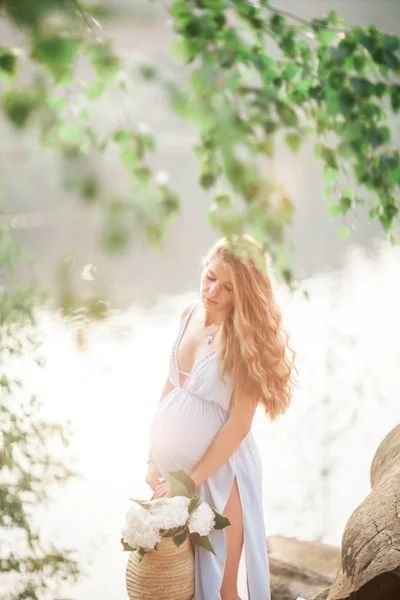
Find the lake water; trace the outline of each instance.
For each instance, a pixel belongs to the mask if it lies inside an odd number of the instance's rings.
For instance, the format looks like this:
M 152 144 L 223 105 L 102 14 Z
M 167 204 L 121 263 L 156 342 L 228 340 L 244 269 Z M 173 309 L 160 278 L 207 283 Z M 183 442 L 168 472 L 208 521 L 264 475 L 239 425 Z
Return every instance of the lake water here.
M 304 283 L 310 295 L 309 302 L 300 294 L 291 296 L 283 286 L 277 289 L 287 327 L 291 330 L 291 345 L 296 349 L 299 385 L 289 410 L 277 423 L 270 424 L 259 410 L 253 422 L 253 432 L 262 457 L 266 533 L 323 541 L 339 545 L 347 518 L 370 491 L 369 473 L 372 457 L 381 440 L 399 422 L 400 412 L 398 375 L 400 364 L 400 249 L 377 241 L 374 250 L 367 252 L 358 246 L 351 246 L 343 269 L 318 274 Z M 144 482 L 148 446 L 147 429 L 167 374 L 169 354 L 183 306 L 198 297 L 197 289 L 183 295 L 160 298 L 158 306 L 150 311 L 135 306 L 83 331 L 83 349 L 78 345 L 76 328 L 65 324 L 57 315 L 43 314 L 39 320 L 44 336 L 42 352 L 47 361 L 46 369 L 33 371 L 27 364 L 26 379 L 45 401 L 44 415 L 57 420 L 71 419 L 74 435 L 67 454 L 76 458 L 73 466 L 84 478 L 53 489 L 51 504 L 38 510 L 37 519 L 45 538 L 60 546 L 76 548 L 87 575 L 78 585 L 63 587 L 56 598 L 79 600 L 126 600 L 125 569 L 128 556 L 120 546 L 120 532 L 131 497 L 149 498 L 150 491 Z

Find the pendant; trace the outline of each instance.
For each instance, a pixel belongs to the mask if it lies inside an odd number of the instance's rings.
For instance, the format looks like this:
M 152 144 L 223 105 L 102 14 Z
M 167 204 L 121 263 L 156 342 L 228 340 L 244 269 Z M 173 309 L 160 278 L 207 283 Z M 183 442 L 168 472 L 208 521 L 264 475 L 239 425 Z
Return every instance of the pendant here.
M 209 335 L 207 338 L 207 341 L 209 345 L 211 344 L 214 338 L 214 336 L 213 335 Z

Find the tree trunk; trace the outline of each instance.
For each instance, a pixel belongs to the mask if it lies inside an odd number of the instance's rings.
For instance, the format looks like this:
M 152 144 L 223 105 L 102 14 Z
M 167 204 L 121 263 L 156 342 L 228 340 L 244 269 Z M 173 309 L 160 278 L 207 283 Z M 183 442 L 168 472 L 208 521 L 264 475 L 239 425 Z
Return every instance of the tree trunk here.
M 377 449 L 371 465 L 371 492 L 352 514 L 347 522 L 342 540 L 341 559 L 341 566 L 330 588 L 319 593 L 311 600 L 391 600 L 400 599 L 400 425 L 397 425 L 386 437 Z

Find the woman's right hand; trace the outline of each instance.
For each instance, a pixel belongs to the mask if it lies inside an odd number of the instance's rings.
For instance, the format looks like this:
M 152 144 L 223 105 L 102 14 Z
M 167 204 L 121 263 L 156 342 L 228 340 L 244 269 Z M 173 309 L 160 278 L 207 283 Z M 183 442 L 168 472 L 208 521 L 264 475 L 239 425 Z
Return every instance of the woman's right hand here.
M 160 482 L 159 479 L 163 477 L 162 476 L 155 462 L 151 460 L 148 464 L 147 474 L 145 479 L 146 483 L 146 484 L 150 486 L 154 493 L 156 489 Z

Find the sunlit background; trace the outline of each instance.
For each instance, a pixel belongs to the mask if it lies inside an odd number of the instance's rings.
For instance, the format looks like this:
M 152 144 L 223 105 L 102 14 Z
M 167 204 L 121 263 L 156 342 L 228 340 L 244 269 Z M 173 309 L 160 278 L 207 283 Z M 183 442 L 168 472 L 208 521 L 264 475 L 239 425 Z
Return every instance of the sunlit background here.
M 45 416 L 62 421 L 70 420 L 74 437 L 67 453 L 83 478 L 53 490 L 51 504 L 38 508 L 37 519 L 45 538 L 77 550 L 87 575 L 79 584 L 62 588 L 58 598 L 109 600 L 125 599 L 125 568 L 128 554 L 121 552 L 120 531 L 131 497 L 149 497 L 150 491 L 144 481 L 148 446 L 147 429 L 167 374 L 168 360 L 183 306 L 198 297 L 200 257 L 217 238 L 204 219 L 209 199 L 197 184 L 197 167 L 191 148 L 197 133 L 173 117 L 165 99 L 153 87 L 134 90 L 111 105 L 98 105 L 98 119 L 131 123 L 140 120 L 152 126 L 160 143 L 156 166 L 169 172 L 170 183 L 183 197 L 182 217 L 171 229 L 161 254 L 150 249 L 141 237 L 133 240 L 126 253 L 115 258 L 104 257 L 97 245 L 101 216 L 60 190 L 58 164 L 51 154 L 40 149 L 33 135 L 17 136 L 1 121 L 0 176 L 6 180 L 3 198 L 10 213 L 19 218 L 18 239 L 30 249 L 37 263 L 37 278 L 45 288 L 56 291 L 57 264 L 67 255 L 74 255 L 77 284 L 83 295 L 106 294 L 115 310 L 107 320 L 82 327 L 64 322 L 57 312 L 41 313 L 39 320 L 43 341 L 41 352 L 47 362 L 44 370 L 28 362 L 18 366 L 23 382 L 43 400 Z M 347 518 L 370 491 L 369 472 L 372 457 L 381 440 L 399 420 L 400 248 L 391 246 L 379 229 L 360 211 L 356 229 L 345 244 L 337 239 L 341 220 L 330 222 L 322 195 L 324 181 L 310 144 L 297 156 L 282 146 L 267 169 L 285 185 L 296 207 L 296 218 L 288 236 L 293 245 L 292 262 L 310 297 L 309 301 L 300 293 L 291 296 L 285 287 L 277 284 L 277 292 L 296 353 L 300 380 L 289 412 L 276 423 L 270 424 L 260 411 L 255 417 L 253 431 L 262 459 L 266 533 L 320 540 L 339 545 Z M 172 35 L 164 12 L 146 1 L 126 2 L 124 18 L 106 25 L 106 33 L 133 62 L 146 57 L 179 75 L 177 65 L 167 54 Z M 400 6 L 395 0 L 376 3 L 368 0 L 342 1 L 283 1 L 279 5 L 309 18 L 335 9 L 351 24 L 374 25 L 400 34 Z M 110 190 L 118 183 L 115 162 L 111 156 L 102 168 L 107 172 Z M 79 276 L 88 264 L 94 278 Z M 399 122 L 392 125 L 399 132 Z

